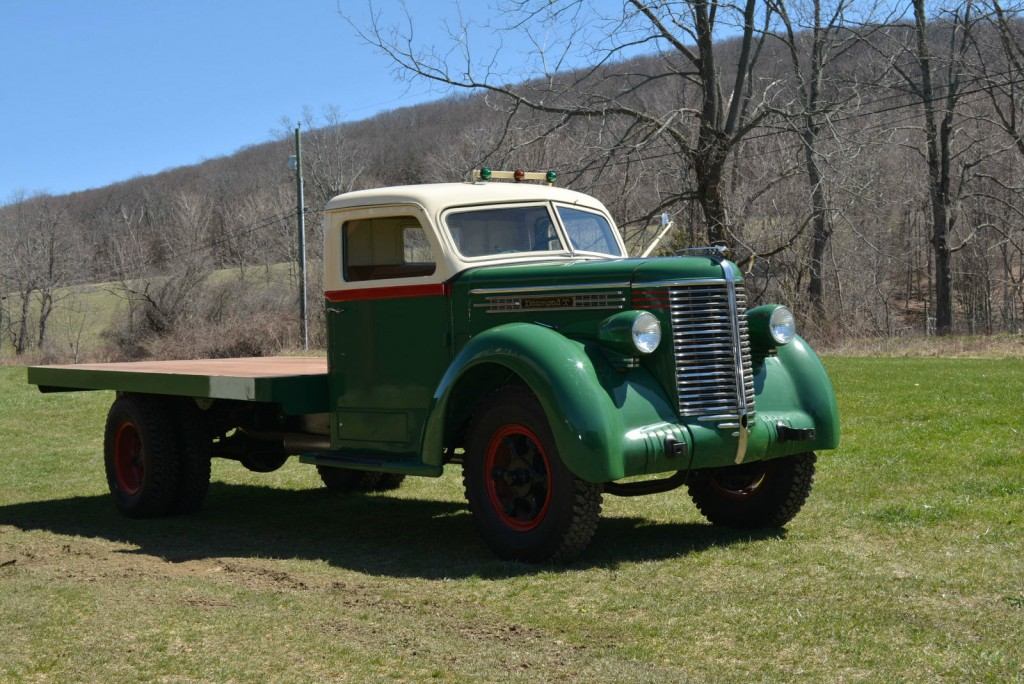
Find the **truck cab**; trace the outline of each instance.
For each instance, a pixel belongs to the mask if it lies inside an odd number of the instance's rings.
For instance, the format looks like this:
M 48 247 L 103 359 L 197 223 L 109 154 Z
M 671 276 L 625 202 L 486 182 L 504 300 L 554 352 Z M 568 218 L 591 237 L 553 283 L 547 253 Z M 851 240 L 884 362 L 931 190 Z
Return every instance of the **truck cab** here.
M 631 258 L 606 206 L 591 196 L 541 183 L 480 181 L 365 189 L 336 196 L 324 209 L 324 297 L 328 338 L 325 368 L 302 381 L 266 380 L 264 392 L 243 397 L 176 388 L 178 425 L 192 435 L 178 451 L 233 458 L 272 470 L 293 453 L 316 467 L 328 488 L 350 491 L 396 487 L 406 475 L 440 476 L 446 466 L 462 467 L 469 506 L 485 542 L 501 557 L 529 561 L 567 560 L 582 552 L 596 529 L 603 495 L 649 495 L 686 486 L 695 504 L 713 524 L 735 527 L 777 527 L 789 522 L 811 491 L 816 452 L 838 446 L 838 414 L 832 386 L 815 352 L 796 333 L 792 313 L 780 304 L 749 308 L 741 271 L 717 249 L 695 250 L 679 257 Z M 35 381 L 46 389 L 112 388 L 126 394 L 155 394 L 153 382 L 129 386 L 93 369 L 91 376 L 38 371 Z M 118 463 L 118 424 L 108 422 L 107 461 Z M 115 466 L 110 486 L 117 499 L 119 483 Z M 133 446 L 144 462 L 145 439 Z M 151 510 L 174 510 L 163 502 Z
M 332 445 L 334 449 L 418 460 L 436 389 L 460 350 L 478 333 L 498 325 L 523 321 L 556 327 L 573 318 L 574 309 L 613 310 L 574 302 L 570 266 L 624 259 L 625 247 L 604 207 L 592 197 L 567 190 L 527 184 L 456 183 L 400 187 L 349 193 L 333 199 L 325 208 L 325 300 L 329 340 L 328 357 L 332 412 Z M 553 292 L 549 307 L 536 297 L 528 298 L 525 318 L 518 299 L 504 296 L 500 314 L 479 296 L 480 285 L 498 276 L 498 284 Z M 514 273 L 498 275 L 511 267 Z

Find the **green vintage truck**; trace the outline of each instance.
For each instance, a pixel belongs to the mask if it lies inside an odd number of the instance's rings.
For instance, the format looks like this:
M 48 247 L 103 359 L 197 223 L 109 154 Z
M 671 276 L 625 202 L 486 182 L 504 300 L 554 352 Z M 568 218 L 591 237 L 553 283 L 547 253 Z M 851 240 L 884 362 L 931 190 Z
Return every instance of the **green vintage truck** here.
M 840 429 L 834 391 L 817 355 L 795 332 L 793 316 L 784 306 L 764 305 L 748 309 L 741 271 L 714 248 L 666 258 L 630 258 L 608 210 L 591 196 L 541 183 L 490 180 L 371 189 L 336 196 L 325 208 L 324 294 L 329 342 L 325 358 L 290 357 L 41 366 L 28 368 L 28 380 L 43 391 L 116 390 L 106 424 L 104 455 L 108 482 L 116 507 L 127 516 L 144 517 L 196 511 L 208 492 L 211 457 L 235 459 L 253 471 L 272 472 L 292 456 L 316 466 L 326 488 L 351 492 L 395 489 L 407 475 L 440 476 L 446 465 L 461 466 L 470 509 L 483 539 L 500 557 L 532 562 L 569 560 L 585 549 L 597 527 L 603 494 L 630 496 L 664 492 L 683 486 L 711 524 L 742 528 L 783 526 L 799 511 L 811 489 L 816 450 L 836 448 Z

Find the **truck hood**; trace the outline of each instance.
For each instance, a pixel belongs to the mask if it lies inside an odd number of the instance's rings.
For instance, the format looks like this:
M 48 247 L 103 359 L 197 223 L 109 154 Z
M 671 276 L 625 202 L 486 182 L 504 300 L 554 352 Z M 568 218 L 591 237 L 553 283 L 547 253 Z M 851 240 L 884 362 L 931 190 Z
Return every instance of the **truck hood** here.
M 579 259 L 568 261 L 535 262 L 478 267 L 464 271 L 455 278 L 454 283 L 461 287 L 481 288 L 537 286 L 535 287 L 613 284 L 643 285 L 676 280 L 701 279 L 718 279 L 723 277 L 723 267 L 732 269 L 737 280 L 742 280 L 742 275 L 736 265 L 729 261 L 719 262 L 704 256 L 610 259 Z

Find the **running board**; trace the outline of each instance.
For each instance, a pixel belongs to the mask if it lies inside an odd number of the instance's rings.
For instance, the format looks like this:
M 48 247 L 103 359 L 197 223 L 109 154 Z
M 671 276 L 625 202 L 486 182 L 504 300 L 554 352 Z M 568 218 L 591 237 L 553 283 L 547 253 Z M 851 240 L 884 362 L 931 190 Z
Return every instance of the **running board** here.
M 425 464 L 421 462 L 394 460 L 373 457 L 343 456 L 328 452 L 326 453 L 309 453 L 300 455 L 299 459 L 301 463 L 330 467 L 348 468 L 349 469 L 432 477 L 440 477 L 443 473 L 443 466 Z

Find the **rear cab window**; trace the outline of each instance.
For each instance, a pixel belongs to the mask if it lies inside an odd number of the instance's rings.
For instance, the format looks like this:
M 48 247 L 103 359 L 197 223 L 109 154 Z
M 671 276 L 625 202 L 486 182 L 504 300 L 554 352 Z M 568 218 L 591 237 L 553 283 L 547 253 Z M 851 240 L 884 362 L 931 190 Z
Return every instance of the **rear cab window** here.
M 436 271 L 436 262 L 424 229 L 416 217 L 407 215 L 403 216 L 371 218 L 346 221 L 342 227 L 343 277 L 347 282 L 430 276 Z

